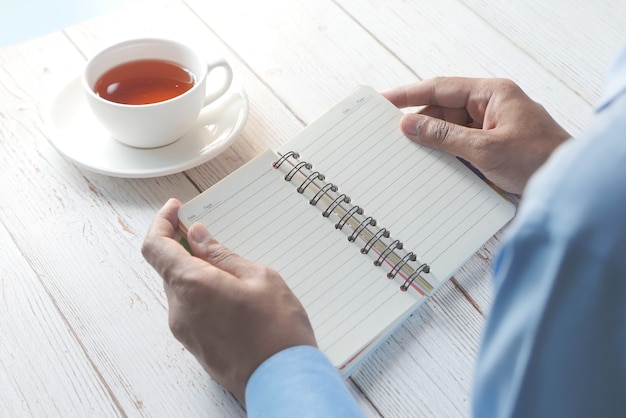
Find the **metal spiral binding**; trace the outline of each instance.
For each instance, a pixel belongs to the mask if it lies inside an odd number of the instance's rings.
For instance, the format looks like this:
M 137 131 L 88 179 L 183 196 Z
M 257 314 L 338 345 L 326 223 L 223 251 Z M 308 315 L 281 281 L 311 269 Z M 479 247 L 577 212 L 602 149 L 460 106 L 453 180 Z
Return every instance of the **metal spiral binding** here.
M 281 165 L 290 157 L 294 157 L 292 158 L 296 159 L 300 158 L 300 156 L 297 152 L 293 151 L 290 151 L 285 154 L 281 156 L 278 160 L 272 164 L 273 168 L 277 169 L 281 167 Z
M 297 189 L 298 193 L 304 193 L 304 192 L 309 185 L 312 184 L 315 179 L 318 179 L 322 181 L 325 180 L 325 176 L 317 171 L 311 173 Z
M 328 192 L 337 192 L 338 188 L 334 184 L 330 183 L 326 183 L 316 194 L 312 199 L 310 199 L 309 203 L 314 206 L 318 203 L 320 199 L 324 197 Z
M 358 206 L 355 205 L 350 208 L 343 216 L 337 224 L 335 224 L 335 228 L 341 230 L 346 223 L 356 214 L 360 214 L 359 215 L 363 214 L 363 209 Z
M 383 263 L 388 257 L 395 249 L 403 249 L 403 244 L 397 239 L 390 244 L 389 244 L 374 263 L 375 266 L 381 266 Z
M 347 195 L 342 193 L 334 199 L 332 203 L 322 212 L 322 216 L 327 217 L 329 217 L 333 210 L 343 202 L 346 203 L 350 203 L 350 199 Z
M 367 226 L 376 226 L 376 220 L 374 219 L 370 216 L 368 216 L 365 220 L 360 223 L 357 228 L 355 228 L 353 233 L 348 237 L 348 241 L 353 242 L 357 239 L 360 234 L 364 231 Z M 365 254 L 368 253 L 363 251 L 365 249 L 361 249 L 361 252 Z
M 426 274 L 430 272 L 430 266 L 425 263 L 424 262 L 421 266 L 414 270 L 414 271 L 405 281 L 403 285 L 399 288 L 403 291 L 407 291 L 408 289 L 419 276 L 422 273 L 426 273 Z
M 366 242 L 365 246 L 361 249 L 361 253 L 366 254 L 368 254 L 371 249 L 375 246 L 375 244 L 383 238 L 389 238 L 390 234 L 388 230 L 385 228 L 381 228 Z
M 387 274 L 388 279 L 393 279 L 396 275 L 402 268 L 405 265 L 410 261 L 416 261 L 417 258 L 416 255 L 412 252 L 407 253 L 402 259 L 393 266 L 391 271 Z
M 299 162 L 297 165 L 292 168 L 292 170 L 283 178 L 287 181 L 291 181 L 292 178 L 300 171 L 304 168 L 309 169 L 313 168 L 311 164 L 307 162 Z
M 371 216 L 366 216 L 360 206 L 352 204 L 349 196 L 344 193 L 340 193 L 337 186 L 332 183 L 325 181 L 325 176 L 318 171 L 313 171 L 311 164 L 305 161 L 300 161 L 300 154 L 294 151 L 290 151 L 280 156 L 271 166 L 287 173 L 283 178 L 297 186 L 297 192 L 309 198 L 309 203 L 313 206 L 319 206 L 322 216 L 332 219 L 335 223 L 335 228 L 344 231 L 349 242 L 363 241 L 364 245 L 360 248 L 360 252 L 371 257 L 375 266 L 381 266 L 385 264 L 389 266 L 387 277 L 391 280 L 399 278 L 403 281 L 400 290 L 405 291 L 412 287 L 422 294 L 431 293 L 434 287 L 421 276 L 430 272 L 430 266 L 424 262 L 419 265 L 418 257 L 414 253 L 404 250 L 404 245 L 398 239 L 394 239 L 386 228 L 378 227 L 375 219 Z

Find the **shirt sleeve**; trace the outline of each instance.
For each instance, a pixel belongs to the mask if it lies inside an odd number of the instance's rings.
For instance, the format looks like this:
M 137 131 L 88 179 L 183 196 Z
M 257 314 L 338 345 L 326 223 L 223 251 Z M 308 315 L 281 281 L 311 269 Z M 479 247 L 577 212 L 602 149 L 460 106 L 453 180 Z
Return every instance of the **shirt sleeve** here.
M 473 414 L 477 417 L 623 417 L 626 410 L 626 189 L 626 90 L 617 82 L 587 133 L 562 145 L 530 181 L 516 219 L 507 234 L 494 266 L 494 298 L 477 363 L 473 400 Z
M 249 379 L 246 389 L 246 405 L 249 418 L 268 417 L 276 418 L 285 417 L 348 417 L 359 417 L 363 416 L 340 375 L 327 358 L 319 349 L 311 346 L 298 346 L 286 349 L 274 355 L 261 364 Z

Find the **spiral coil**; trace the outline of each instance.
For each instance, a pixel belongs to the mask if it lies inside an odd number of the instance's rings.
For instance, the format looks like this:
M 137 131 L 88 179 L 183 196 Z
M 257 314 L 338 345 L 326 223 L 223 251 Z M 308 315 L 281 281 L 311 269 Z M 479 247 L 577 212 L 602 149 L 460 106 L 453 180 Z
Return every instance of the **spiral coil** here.
M 386 276 L 391 280 L 401 279 L 400 290 L 405 291 L 412 287 L 422 294 L 431 294 L 434 288 L 422 275 L 430 273 L 430 265 L 420 262 L 415 254 L 404 249 L 404 245 L 399 239 L 394 239 L 386 228 L 378 227 L 375 218 L 364 215 L 364 209 L 357 205 L 352 204 L 349 195 L 340 192 L 335 184 L 326 181 L 324 174 L 313 170 L 313 165 L 305 161 L 300 161 L 300 154 L 294 151 L 290 151 L 280 156 L 271 166 L 285 173 L 284 179 L 297 185 L 296 191 L 309 197 L 309 203 L 314 206 L 319 207 L 323 217 L 333 219 L 335 223 L 335 229 L 346 232 L 348 241 L 353 243 L 362 242 L 360 252 L 371 257 L 375 266 L 388 268 Z

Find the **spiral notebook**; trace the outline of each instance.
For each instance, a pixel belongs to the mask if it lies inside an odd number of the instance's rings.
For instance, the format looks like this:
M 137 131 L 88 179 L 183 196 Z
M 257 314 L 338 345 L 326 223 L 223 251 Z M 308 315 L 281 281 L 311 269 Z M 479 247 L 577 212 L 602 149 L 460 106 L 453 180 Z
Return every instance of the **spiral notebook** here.
M 370 87 L 358 87 L 279 150 L 265 152 L 183 206 L 178 213 L 183 231 L 194 222 L 204 223 L 215 238 L 244 257 L 270 266 L 277 270 L 307 310 L 320 348 L 345 377 L 397 327 L 448 279 L 494 234 L 514 216 L 515 207 L 455 157 L 419 145 L 405 137 L 398 126 L 403 113 Z

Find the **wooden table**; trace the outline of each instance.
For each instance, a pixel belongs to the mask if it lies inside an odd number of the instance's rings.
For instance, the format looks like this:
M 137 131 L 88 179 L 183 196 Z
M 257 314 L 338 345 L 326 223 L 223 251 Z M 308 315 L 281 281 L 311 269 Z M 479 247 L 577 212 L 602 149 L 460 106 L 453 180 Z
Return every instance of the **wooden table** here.
M 134 3 L 119 11 L 37 39 L 0 49 L 0 245 L 0 416 L 242 416 L 246 413 L 233 397 L 216 384 L 170 334 L 167 323 L 167 306 L 161 280 L 142 258 L 139 250 L 146 230 L 156 210 L 171 196 L 187 201 L 265 149 L 283 144 L 357 84 L 367 84 L 379 89 L 440 75 L 493 76 L 513 78 L 575 136 L 586 127 L 602 91 L 603 74 L 626 38 L 626 2 L 571 0 L 501 2 L 496 0 L 285 0 L 253 1 L 159 0 Z M 154 178 L 132 179 L 104 176 L 76 166 L 58 153 L 48 141 L 47 106 L 61 87 L 79 74 L 87 58 L 104 46 L 123 39 L 147 35 L 177 38 L 212 54 L 227 56 L 249 98 L 249 115 L 244 129 L 232 146 L 212 161 L 181 173 Z M 491 296 L 489 266 L 498 245 L 498 235 L 480 251 L 346 382 L 367 416 L 469 416 L 473 368 Z

